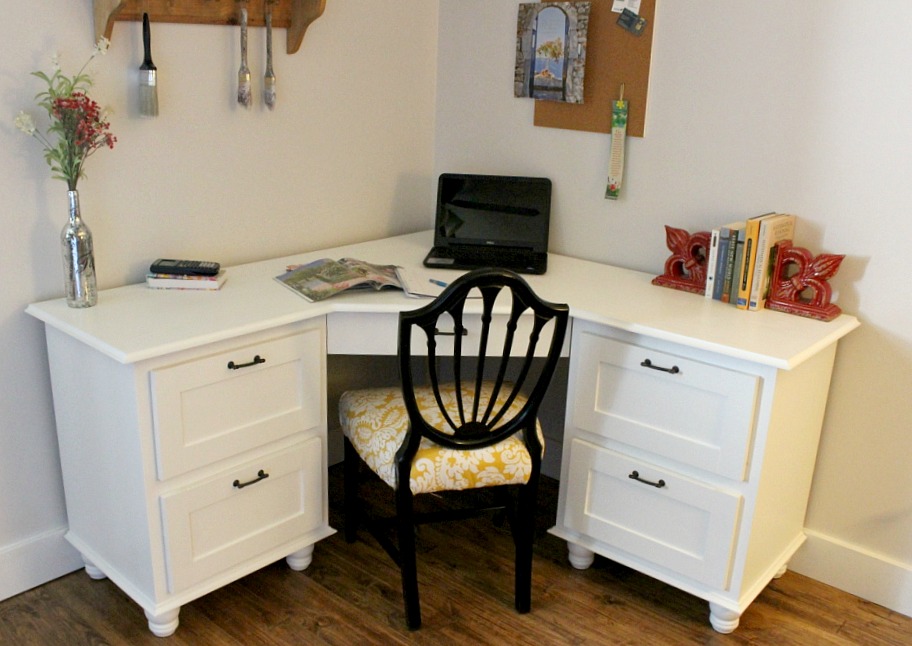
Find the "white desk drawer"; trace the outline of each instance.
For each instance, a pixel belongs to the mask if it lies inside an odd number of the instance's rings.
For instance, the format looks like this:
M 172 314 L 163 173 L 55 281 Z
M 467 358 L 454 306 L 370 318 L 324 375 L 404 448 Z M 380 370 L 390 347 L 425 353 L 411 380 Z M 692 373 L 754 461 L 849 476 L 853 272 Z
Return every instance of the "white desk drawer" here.
M 259 342 L 242 341 L 231 350 L 154 370 L 150 374 L 158 480 L 164 480 L 304 430 L 320 426 L 324 422 L 323 351 L 322 328 L 315 328 L 286 336 Z
M 567 487 L 565 517 L 558 520 L 567 527 L 635 557 L 668 569 L 702 583 L 722 589 L 729 587 L 734 543 L 742 506 L 742 497 L 736 493 L 725 491 L 575 438 L 570 446 L 570 480 L 562 485 Z M 647 482 L 636 480 L 633 475 Z
M 572 408 L 573 426 L 674 461 L 737 480 L 745 479 L 760 379 L 756 376 L 622 342 L 585 331 L 577 335 L 573 349 L 578 361 L 577 396 Z
M 180 592 L 250 558 L 305 535 L 323 524 L 323 449 L 321 437 L 312 438 L 279 452 L 257 458 L 200 483 L 162 496 L 160 500 L 165 540 L 168 586 L 171 593 Z

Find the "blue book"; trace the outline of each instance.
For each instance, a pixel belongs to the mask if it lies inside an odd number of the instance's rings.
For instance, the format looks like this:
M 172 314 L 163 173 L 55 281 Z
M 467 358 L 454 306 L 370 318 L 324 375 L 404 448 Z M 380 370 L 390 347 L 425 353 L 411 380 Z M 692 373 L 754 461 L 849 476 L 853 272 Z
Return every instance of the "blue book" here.
M 712 297 L 715 300 L 722 300 L 722 296 L 724 285 L 724 281 L 728 251 L 730 244 L 730 229 L 726 227 L 721 227 L 719 234 L 715 274 Z

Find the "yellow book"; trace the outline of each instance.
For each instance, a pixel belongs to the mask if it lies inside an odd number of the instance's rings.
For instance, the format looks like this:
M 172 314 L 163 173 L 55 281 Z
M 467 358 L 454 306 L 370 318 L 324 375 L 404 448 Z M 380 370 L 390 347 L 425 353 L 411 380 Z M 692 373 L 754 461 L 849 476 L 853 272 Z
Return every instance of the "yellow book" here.
M 748 309 L 755 263 L 761 220 L 777 215 L 774 213 L 768 213 L 750 218 L 746 221 L 745 238 L 742 265 L 740 269 L 736 305 L 737 309 Z
M 770 263 L 774 262 L 773 251 L 777 243 L 787 240 L 792 240 L 797 219 L 795 215 L 779 214 L 773 217 L 761 219 L 758 241 L 756 247 L 756 257 L 749 301 L 749 310 L 756 310 L 764 308 L 770 285 L 771 275 L 773 268 Z

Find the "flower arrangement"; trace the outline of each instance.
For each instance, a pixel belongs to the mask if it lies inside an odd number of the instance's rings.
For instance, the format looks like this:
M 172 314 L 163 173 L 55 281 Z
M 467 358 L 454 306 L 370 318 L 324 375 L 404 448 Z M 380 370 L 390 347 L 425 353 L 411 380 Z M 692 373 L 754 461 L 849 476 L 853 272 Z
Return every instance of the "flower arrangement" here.
M 63 75 L 56 55 L 53 62 L 54 68 L 50 76 L 38 70 L 31 74 L 47 83 L 47 89 L 36 95 L 37 105 L 46 111 L 51 121 L 46 134 L 39 131 L 31 115 L 22 110 L 15 120 L 16 127 L 39 141 L 43 148 L 45 158 L 51 169 L 52 178 L 66 180 L 69 190 L 75 191 L 79 178 L 85 176 L 84 166 L 87 158 L 101 147 L 113 148 L 117 139 L 109 130 L 108 113 L 86 94 L 93 83 L 86 70 L 90 62 L 98 56 L 106 53 L 110 42 L 102 37 L 96 44 L 90 57 L 74 77 Z M 56 136 L 56 145 L 50 141 Z

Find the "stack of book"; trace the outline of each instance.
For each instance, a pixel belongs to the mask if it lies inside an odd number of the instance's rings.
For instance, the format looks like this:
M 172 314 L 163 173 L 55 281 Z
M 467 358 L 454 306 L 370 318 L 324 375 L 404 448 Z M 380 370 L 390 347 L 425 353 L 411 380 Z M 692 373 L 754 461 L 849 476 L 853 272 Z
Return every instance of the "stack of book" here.
M 768 213 L 744 220 L 730 223 L 712 230 L 707 263 L 706 297 L 733 304 L 740 309 L 751 310 L 763 309 L 768 295 L 772 272 L 776 262 L 776 246 L 779 242 L 792 240 L 797 216 L 788 214 Z
M 147 273 L 146 278 L 146 283 L 149 288 L 160 289 L 195 290 L 219 290 L 227 278 L 225 270 L 221 270 L 214 276 L 155 273 Z

